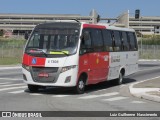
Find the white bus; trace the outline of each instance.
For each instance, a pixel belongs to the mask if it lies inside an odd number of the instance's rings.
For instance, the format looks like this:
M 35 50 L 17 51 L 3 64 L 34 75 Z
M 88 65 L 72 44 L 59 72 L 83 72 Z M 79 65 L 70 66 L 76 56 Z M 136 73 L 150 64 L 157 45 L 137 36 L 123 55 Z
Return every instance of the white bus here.
M 123 84 L 123 77 L 135 73 L 138 69 L 138 51 L 137 40 L 135 32 L 133 29 L 114 27 L 107 24 L 96 24 L 82 23 L 74 21 L 61 21 L 57 22 L 47 23 L 37 25 L 32 32 L 29 38 L 24 51 L 22 66 L 23 75 L 24 81 L 28 86 L 29 90 L 33 92 L 37 91 L 40 87 L 45 86 L 73 87 L 77 93 L 84 93 L 85 87 L 86 85 L 93 84 L 109 80 L 115 80 L 115 83 L 119 84 Z

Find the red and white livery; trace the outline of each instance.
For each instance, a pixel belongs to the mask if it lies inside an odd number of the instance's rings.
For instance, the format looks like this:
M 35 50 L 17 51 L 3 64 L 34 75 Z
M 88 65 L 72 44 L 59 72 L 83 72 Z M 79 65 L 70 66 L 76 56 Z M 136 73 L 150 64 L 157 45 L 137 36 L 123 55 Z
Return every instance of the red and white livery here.
M 135 73 L 138 69 L 138 51 L 137 40 L 134 29 L 122 28 L 116 27 L 105 24 L 95 24 L 83 23 L 71 21 L 59 21 L 61 22 L 46 23 L 37 25 L 32 32 L 30 38 L 29 38 L 24 51 L 22 67 L 23 71 L 23 75 L 24 81 L 27 84 L 30 91 L 36 91 L 42 86 L 54 86 L 69 87 L 73 87 L 77 93 L 84 93 L 85 85 L 94 84 L 105 81 L 115 79 L 115 83 L 120 84 L 123 82 L 123 77 Z

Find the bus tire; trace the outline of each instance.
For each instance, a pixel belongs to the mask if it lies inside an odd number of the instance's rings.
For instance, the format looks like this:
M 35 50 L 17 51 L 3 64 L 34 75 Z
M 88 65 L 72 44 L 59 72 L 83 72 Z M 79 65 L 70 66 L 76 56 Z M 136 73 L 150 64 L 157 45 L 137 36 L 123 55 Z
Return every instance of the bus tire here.
M 79 94 L 83 94 L 85 90 L 85 80 L 86 82 L 85 77 L 81 76 L 79 79 L 75 88 L 75 93 Z
M 121 85 L 123 82 L 123 75 L 121 71 L 119 75 L 119 76 L 116 80 L 116 85 Z
M 30 92 L 37 92 L 39 88 L 40 87 L 36 85 L 32 85 L 28 84 L 28 88 Z

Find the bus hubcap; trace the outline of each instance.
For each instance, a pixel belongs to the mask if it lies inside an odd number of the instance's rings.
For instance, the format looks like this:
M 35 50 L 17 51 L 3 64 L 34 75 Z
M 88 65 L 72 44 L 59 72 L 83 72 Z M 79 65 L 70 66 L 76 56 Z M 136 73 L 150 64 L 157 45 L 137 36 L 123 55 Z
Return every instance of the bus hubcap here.
M 122 76 L 122 74 L 120 74 L 119 79 L 120 84 L 121 83 L 123 79 Z
M 79 81 L 79 88 L 82 90 L 84 87 L 84 82 L 83 81 Z

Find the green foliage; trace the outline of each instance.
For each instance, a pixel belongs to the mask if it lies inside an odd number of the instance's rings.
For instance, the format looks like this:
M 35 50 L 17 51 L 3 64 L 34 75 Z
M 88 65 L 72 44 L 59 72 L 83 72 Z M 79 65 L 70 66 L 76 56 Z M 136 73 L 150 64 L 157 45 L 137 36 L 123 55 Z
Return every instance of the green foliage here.
M 21 39 L 23 40 L 15 39 L 9 39 L 0 37 L 0 46 L 4 45 L 3 46 L 5 45 L 6 47 L 7 45 L 10 46 L 12 45 L 13 46 L 17 45 L 15 46 L 21 46 L 25 45 L 26 41 L 27 40 Z
M 20 64 L 21 62 L 23 51 L 24 46 L 26 42 L 26 40 L 22 39 L 23 40 L 16 39 L 4 38 L 0 37 L 0 65 L 5 65 L 16 64 Z
M 146 36 L 141 39 L 139 39 L 138 44 L 141 44 L 141 41 L 143 45 L 160 45 L 160 36 L 154 36 L 156 35 L 152 36 L 148 37 L 150 36 Z
M 14 65 L 22 63 L 21 62 L 21 58 L 19 57 L 20 58 L 12 57 L 7 57 L 3 58 L 0 58 L 0 65 Z

